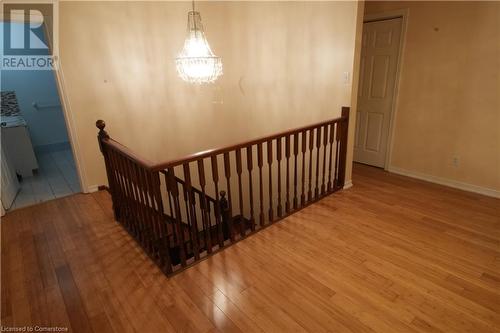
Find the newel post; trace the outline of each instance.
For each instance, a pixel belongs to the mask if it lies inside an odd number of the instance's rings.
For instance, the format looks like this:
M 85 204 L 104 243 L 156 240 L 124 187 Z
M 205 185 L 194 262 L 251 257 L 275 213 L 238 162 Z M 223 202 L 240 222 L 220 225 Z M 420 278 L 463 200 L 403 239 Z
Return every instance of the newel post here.
M 104 139 L 108 139 L 110 138 L 108 134 L 104 129 L 106 125 L 104 120 L 97 120 L 96 122 L 96 126 L 99 130 L 98 135 L 97 135 L 100 151 L 105 155 L 104 150 L 103 152 L 102 142 Z
M 104 141 L 111 138 L 105 130 L 106 125 L 104 120 L 96 120 L 96 126 L 99 130 L 97 137 L 100 151 L 103 155 L 104 159 L 110 194 L 111 194 L 113 205 L 113 209 L 115 220 L 118 221 L 120 216 L 116 202 L 116 196 L 114 193 L 115 188 L 112 179 L 112 174 L 110 161 L 106 148 L 105 150 Z
M 234 242 L 234 233 L 232 219 L 230 212 L 228 199 L 227 201 L 226 196 L 226 192 L 224 191 L 220 191 L 220 200 L 219 202 L 223 225 L 223 233 L 224 239 L 230 238 L 232 242 L 233 240 Z
M 344 118 L 340 124 L 341 125 L 340 132 L 340 151 L 339 170 L 338 187 L 343 188 L 345 184 L 345 178 L 347 149 L 348 132 L 349 122 L 349 116 L 350 108 L 343 106 L 341 113 L 342 118 Z

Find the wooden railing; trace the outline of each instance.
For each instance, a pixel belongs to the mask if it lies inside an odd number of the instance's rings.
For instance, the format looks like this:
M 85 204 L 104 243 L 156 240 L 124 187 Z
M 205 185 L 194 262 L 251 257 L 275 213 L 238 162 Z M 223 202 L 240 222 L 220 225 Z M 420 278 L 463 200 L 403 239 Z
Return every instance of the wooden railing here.
M 316 124 L 287 131 L 239 144 L 197 153 L 178 160 L 156 164 L 142 158 L 109 137 L 103 120 L 97 121 L 99 145 L 104 158 L 115 219 L 120 222 L 167 275 L 180 270 L 201 259 L 299 210 L 344 186 L 349 115 L 349 107 L 343 107 L 341 117 Z

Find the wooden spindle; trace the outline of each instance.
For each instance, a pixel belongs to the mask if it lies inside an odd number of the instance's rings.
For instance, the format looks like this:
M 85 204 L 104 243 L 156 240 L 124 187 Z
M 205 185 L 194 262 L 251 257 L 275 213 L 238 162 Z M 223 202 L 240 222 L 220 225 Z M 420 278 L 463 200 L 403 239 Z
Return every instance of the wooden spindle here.
M 234 227 L 233 229 L 232 221 L 229 210 L 229 204 L 227 199 L 226 198 L 226 192 L 224 191 L 220 191 L 220 202 L 221 216 L 223 223 L 223 231 L 224 239 L 230 238 L 231 242 L 234 242 Z
M 181 264 L 184 268 L 186 265 L 186 253 L 185 244 L 184 231 L 182 225 L 182 219 L 180 207 L 179 203 L 179 199 L 178 186 L 175 180 L 175 173 L 173 167 L 169 167 L 167 170 L 168 185 L 167 188 L 171 194 L 173 199 L 175 212 L 174 221 L 175 225 L 173 229 L 175 230 L 177 240 L 176 245 L 179 249 Z
M 114 166 L 114 171 L 117 182 L 119 186 L 119 190 L 117 192 L 119 195 L 119 203 L 121 207 L 122 223 L 126 229 L 130 229 L 129 223 L 131 205 L 128 205 L 128 200 L 126 191 L 126 187 L 123 180 L 122 173 L 118 160 L 120 157 L 116 152 L 111 150 L 109 155 L 112 162 Z
M 212 248 L 214 243 L 217 238 L 217 225 L 213 226 L 212 221 L 212 211 L 213 213 L 213 219 L 216 220 L 215 215 L 216 207 L 215 209 L 215 205 L 216 204 L 211 201 L 207 201 L 207 208 L 208 224 L 210 227 L 209 231 L 210 235 L 211 243 L 210 252 L 212 252 Z
M 218 174 L 218 170 L 217 155 L 213 155 L 215 156 L 211 156 L 212 178 L 214 183 L 216 199 L 216 203 L 220 203 L 219 194 L 218 179 L 219 181 Z M 222 225 L 220 206 L 219 204 L 215 208 L 215 212 L 217 231 L 217 237 L 219 248 L 223 248 L 224 244 Z
M 267 141 L 267 149 L 269 176 L 269 220 L 270 224 L 274 219 L 273 214 L 273 206 L 272 185 L 272 169 L 273 155 L 272 140 L 268 140 L 270 141 Z
M 145 218 L 142 211 L 139 198 L 139 194 L 137 186 L 138 181 L 137 181 L 135 172 L 134 167 L 134 163 L 128 159 L 124 159 L 124 164 L 128 174 L 131 189 L 132 197 L 132 201 L 135 207 L 136 217 L 136 229 L 138 238 L 143 240 L 143 244 L 153 252 L 153 245 L 151 242 L 149 237 L 146 237 L 145 233 L 150 230 L 154 231 L 151 225 L 147 225 L 145 222 Z
M 198 229 L 196 216 L 195 203 L 195 197 L 192 189 L 191 180 L 190 167 L 189 163 L 184 163 L 183 166 L 184 180 L 185 184 L 185 188 L 187 195 L 187 201 L 189 209 L 188 211 L 190 219 L 191 239 L 192 248 L 195 259 L 197 260 L 200 258 L 199 251 Z
M 138 239 L 143 239 L 143 243 L 152 250 L 149 244 L 147 244 L 142 235 L 143 231 L 142 220 L 142 212 L 139 207 L 138 202 L 137 190 L 135 185 L 136 181 L 135 179 L 133 170 L 132 170 L 130 161 L 127 157 L 123 160 L 124 164 L 124 168 L 126 171 L 130 189 L 131 195 L 131 199 L 133 206 L 134 204 L 135 218 L 136 231 Z
M 339 164 L 339 188 L 343 188 L 345 184 L 346 159 L 347 151 L 348 125 L 349 127 L 349 107 L 342 107 L 341 116 L 346 118 L 341 122 L 341 139 Z
M 295 133 L 294 136 L 293 150 L 294 158 L 294 174 L 293 189 L 294 193 L 293 200 L 293 208 L 295 211 L 298 207 L 298 177 L 298 161 L 299 143 L 298 145 L 299 139 L 299 133 Z
M 248 146 L 246 149 L 247 153 L 247 167 L 249 178 L 249 188 L 250 204 L 251 226 L 251 230 L 254 231 L 255 229 L 254 207 L 253 188 L 252 171 L 253 167 L 252 146 Z
M 329 155 L 329 165 L 328 180 L 327 189 L 328 191 L 332 191 L 332 170 L 333 146 L 335 130 L 335 123 L 331 123 L 330 125 L 329 142 L 329 150 L 330 148 Z
M 205 246 L 208 254 L 212 253 L 211 227 L 210 218 L 210 204 L 207 200 L 205 186 L 206 188 L 206 181 L 205 177 L 204 162 L 202 158 L 197 161 L 198 169 L 198 176 L 201 190 L 202 212 L 203 228 L 205 240 Z
M 301 202 L 301 206 L 305 205 L 306 194 L 305 196 L 306 191 L 305 184 L 306 162 L 306 155 L 307 131 L 303 131 L 301 135 L 302 161 L 302 183 Z
M 231 184 L 230 180 L 231 174 L 230 156 L 227 151 L 223 156 L 224 160 L 224 168 L 226 180 L 227 193 L 227 197 L 226 199 L 227 203 L 227 207 L 225 207 L 225 212 L 226 222 L 229 228 L 230 237 L 231 241 L 234 241 L 234 232 L 232 222 L 232 207 Z
M 126 183 L 127 183 L 129 194 L 129 200 L 133 207 L 132 212 L 133 210 L 134 216 L 134 227 L 136 230 L 137 236 L 139 236 L 140 230 L 140 214 L 137 208 L 137 202 L 134 183 L 135 183 L 133 177 L 132 170 L 130 170 L 129 161 L 126 157 L 121 160 L 122 166 L 123 171 L 124 169 Z
M 320 157 L 321 137 L 321 127 L 317 127 L 316 130 L 316 148 L 317 152 L 316 161 L 316 168 L 315 187 L 315 198 L 316 200 L 319 196 L 319 175 Z
M 185 230 L 185 236 L 186 248 L 189 243 L 192 243 L 192 235 L 191 228 L 192 224 L 191 217 L 189 212 L 190 210 L 188 200 L 188 192 L 187 194 L 185 183 L 180 183 L 180 186 L 182 190 L 181 192 L 183 196 L 184 209 L 185 213 L 185 220 L 181 220 L 182 222 L 186 221 L 187 223 L 187 236 Z M 187 256 L 189 252 L 187 250 L 186 254 Z M 183 225 L 182 224 L 183 228 L 185 227 L 184 223 Z
M 321 194 L 322 195 L 326 194 L 325 193 L 325 186 L 326 166 L 327 154 L 328 134 L 328 125 L 324 125 L 323 130 L 323 158 L 322 175 Z
M 116 177 L 116 168 L 112 161 L 112 157 L 113 151 L 103 144 L 102 150 L 105 155 L 105 163 L 107 170 L 108 182 L 112 198 L 112 202 L 115 221 L 118 222 L 121 220 L 122 211 L 121 204 L 120 190 L 117 178 Z
M 128 196 L 128 203 L 131 207 L 131 226 L 135 237 L 140 238 L 139 233 L 139 229 L 138 220 L 139 220 L 136 202 L 134 197 L 133 186 L 131 183 L 131 177 L 128 170 L 126 165 L 127 161 L 125 157 L 120 159 L 121 166 L 124 176 L 124 180 L 126 184 Z
M 110 163 L 112 166 L 112 173 L 116 187 L 114 192 L 118 200 L 113 204 L 117 206 L 119 213 L 119 217 L 120 217 L 119 221 L 126 227 L 126 221 L 128 212 L 128 206 L 126 203 L 122 181 L 117 164 L 116 159 L 116 152 L 110 149 L 108 152 L 108 156 Z
M 151 252 L 155 252 L 155 243 L 156 239 L 153 239 L 154 235 L 159 235 L 160 231 L 155 224 L 153 219 L 148 218 L 147 214 L 143 200 L 142 191 L 143 182 L 139 181 L 139 172 L 137 164 L 127 159 L 127 163 L 131 174 L 135 197 L 138 216 L 139 236 L 144 244 L 149 248 Z
M 231 197 L 232 199 L 231 192 L 231 183 L 230 179 L 231 175 L 230 156 L 228 152 L 227 152 L 223 154 L 224 162 L 224 168 L 226 181 L 227 195 L 228 206 L 229 214 L 232 214 L 232 210 Z
M 160 250 L 160 262 L 164 270 L 167 274 L 172 272 L 172 265 L 170 255 L 170 245 L 168 237 L 169 235 L 167 225 L 164 220 L 164 211 L 162 198 L 161 194 L 159 172 L 152 172 L 148 170 L 145 170 L 144 177 L 151 190 L 150 197 L 154 211 L 154 215 L 156 218 L 156 222 L 158 226 L 159 234 L 159 239 L 161 243 Z M 155 202 L 156 204 L 156 210 L 155 207 Z
M 161 226 L 157 218 L 157 210 L 153 208 L 149 199 L 154 196 L 154 188 L 150 185 L 151 183 L 148 179 L 149 173 L 141 167 L 134 163 L 133 165 L 137 176 L 138 185 L 139 193 L 139 197 L 141 209 L 143 213 L 144 225 L 152 224 L 152 229 L 155 230 L 155 234 L 158 235 L 156 238 L 148 233 L 144 233 L 146 237 L 154 239 L 155 245 L 154 243 L 155 250 L 160 258 L 160 261 L 164 259 L 161 252 L 162 241 L 161 237 L 162 233 Z M 162 265 L 165 263 L 163 261 Z
M 290 153 L 290 137 L 288 134 L 285 138 L 285 148 L 286 168 L 286 183 L 285 181 L 286 187 L 285 209 L 287 214 L 290 212 L 290 202 L 289 198 L 290 194 L 290 169 L 289 165 Z
M 161 239 L 162 231 L 156 217 L 156 206 L 152 211 L 146 208 L 148 204 L 144 201 L 143 191 L 152 191 L 151 181 L 141 179 L 141 168 L 136 164 L 129 160 L 130 166 L 134 175 L 133 179 L 135 184 L 137 197 L 137 205 L 138 211 L 141 216 L 141 220 L 140 224 L 142 229 L 141 234 L 143 240 L 143 243 L 150 251 L 151 256 L 156 260 L 161 260 L 160 266 L 163 266 L 164 262 L 160 252 L 161 250 Z
M 336 144 L 335 151 L 335 162 L 334 181 L 334 185 L 335 189 L 339 189 L 339 163 L 340 147 L 341 133 L 340 122 L 338 122 L 336 126 L 336 134 L 337 132 L 335 146 Z
M 313 164 L 312 153 L 314 145 L 314 129 L 310 129 L 309 132 L 309 165 L 308 186 L 308 201 L 312 201 L 312 176 Z
M 258 166 L 259 170 L 259 205 L 260 209 L 259 218 L 260 225 L 263 226 L 265 221 L 264 214 L 264 208 L 263 187 L 263 179 L 262 174 L 263 158 L 262 143 L 258 143 L 260 144 L 257 144 Z
M 244 208 L 243 203 L 243 199 L 242 178 L 242 166 L 241 149 L 237 149 L 236 152 L 236 166 L 238 178 L 239 203 L 239 210 L 242 221 L 244 216 L 243 211 Z M 243 222 L 240 225 L 240 233 L 241 237 L 244 237 L 246 233 L 246 227 Z
M 277 211 L 278 217 L 282 217 L 282 207 L 281 202 L 282 204 L 281 195 L 282 180 L 281 177 L 281 168 L 282 150 L 281 137 L 280 137 L 276 139 L 277 145 L 277 157 L 278 177 L 278 200 Z
M 126 169 L 124 165 L 125 163 L 125 158 L 119 155 L 118 161 L 118 165 L 122 175 L 123 182 L 125 186 L 126 196 L 127 205 L 129 205 L 129 227 L 132 234 L 136 237 L 138 236 L 136 221 L 137 221 L 137 211 L 135 208 L 135 204 L 133 200 L 132 190 L 130 184 L 130 179 Z
M 171 217 L 174 216 L 174 208 L 172 203 L 172 199 L 170 195 L 167 195 L 168 199 L 169 213 L 169 214 Z

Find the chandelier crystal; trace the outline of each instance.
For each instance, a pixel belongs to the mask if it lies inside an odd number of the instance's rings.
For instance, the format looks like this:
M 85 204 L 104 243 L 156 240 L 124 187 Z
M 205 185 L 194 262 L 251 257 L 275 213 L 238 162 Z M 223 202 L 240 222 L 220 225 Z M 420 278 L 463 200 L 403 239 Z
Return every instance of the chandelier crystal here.
M 187 82 L 199 84 L 211 83 L 217 80 L 222 74 L 222 62 L 221 57 L 214 55 L 206 39 L 201 21 L 201 17 L 200 13 L 194 10 L 194 1 L 193 3 L 193 10 L 188 13 L 187 37 L 182 50 L 176 59 L 177 72 L 182 79 Z

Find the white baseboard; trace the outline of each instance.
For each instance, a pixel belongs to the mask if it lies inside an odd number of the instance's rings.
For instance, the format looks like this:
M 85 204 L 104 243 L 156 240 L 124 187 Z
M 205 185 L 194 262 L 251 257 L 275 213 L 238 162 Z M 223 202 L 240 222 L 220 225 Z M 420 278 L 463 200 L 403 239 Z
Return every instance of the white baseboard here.
M 92 185 L 88 187 L 86 193 L 90 193 L 97 192 L 99 189 L 99 185 Z
M 353 185 L 352 180 L 348 180 L 347 182 L 346 180 L 343 188 L 345 190 L 351 188 Z
M 408 170 L 403 169 L 395 167 L 388 167 L 387 171 L 397 174 L 430 182 L 462 190 L 476 193 L 491 197 L 500 198 L 500 191 L 493 189 L 483 187 L 453 180 L 430 175 Z

